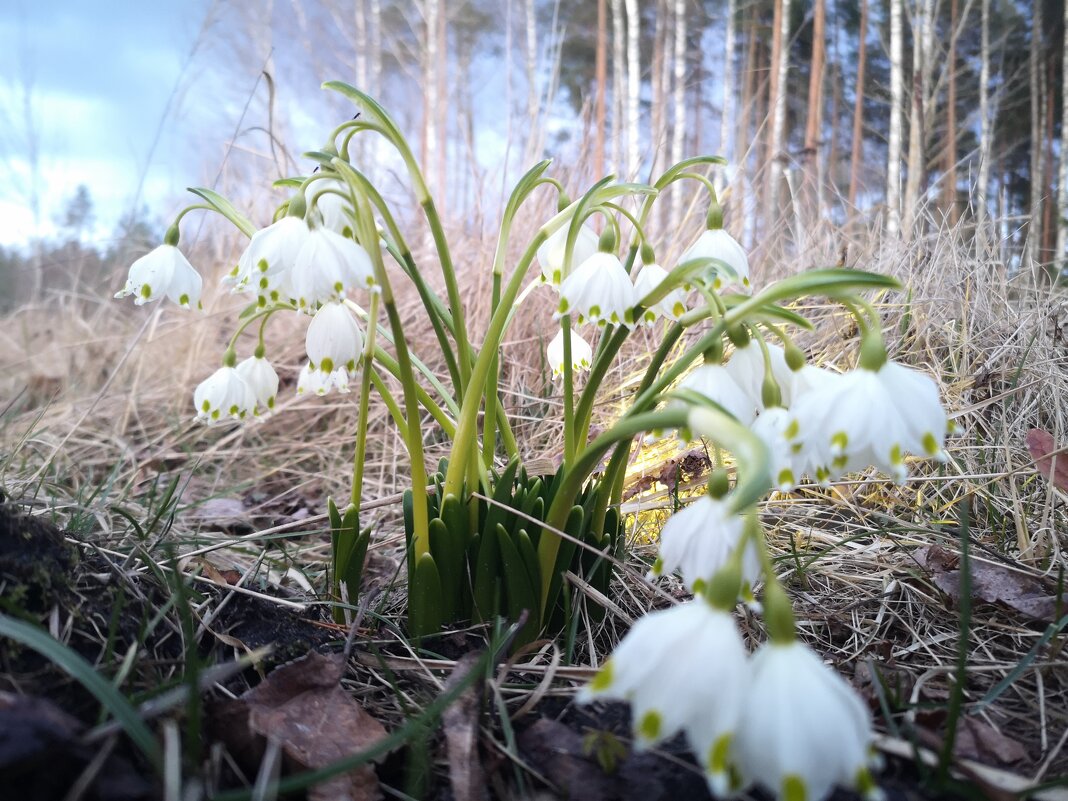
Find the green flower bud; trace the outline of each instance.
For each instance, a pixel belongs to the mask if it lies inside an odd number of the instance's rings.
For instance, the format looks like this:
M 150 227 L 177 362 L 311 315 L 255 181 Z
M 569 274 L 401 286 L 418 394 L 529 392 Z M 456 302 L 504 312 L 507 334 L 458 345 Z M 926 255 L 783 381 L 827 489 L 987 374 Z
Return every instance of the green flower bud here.
M 641 246 L 641 256 L 643 265 L 655 264 L 655 256 L 653 248 L 647 242 L 643 242 Z
M 600 252 L 610 253 L 614 253 L 616 249 L 616 237 L 613 225 L 608 225 L 600 236 L 598 248 Z
M 886 348 L 880 330 L 869 330 L 862 335 L 860 350 L 859 367 L 873 371 L 878 371 L 888 360 Z
M 302 191 L 294 195 L 289 201 L 288 205 L 287 216 L 295 217 L 299 219 L 303 219 L 307 211 L 307 201 Z
M 765 408 L 774 408 L 782 406 L 782 393 L 778 384 L 770 372 L 764 376 L 761 388 L 762 401 Z
M 717 365 L 722 364 L 724 355 L 724 345 L 721 337 L 704 351 L 703 356 L 704 363 Z
M 179 242 L 180 234 L 179 228 L 177 224 L 172 224 L 167 230 L 164 237 L 164 244 L 172 246 L 177 246 Z
M 725 468 L 719 467 L 713 470 L 708 482 L 708 492 L 710 497 L 717 500 L 722 499 L 729 492 L 730 484 L 729 473 Z
M 799 370 L 805 365 L 806 359 L 802 350 L 795 344 L 791 341 L 786 341 L 784 349 L 784 353 L 786 362 L 791 371 L 795 372 Z
M 764 616 L 771 641 L 778 644 L 787 644 L 794 641 L 796 637 L 794 614 L 789 599 L 781 585 L 772 577 L 765 586 L 764 597 Z
M 717 200 L 713 200 L 710 204 L 706 217 L 706 226 L 708 230 L 717 230 L 723 228 L 723 211 L 722 207 Z
M 744 326 L 739 325 L 728 329 L 727 334 L 730 340 L 736 348 L 743 348 L 749 343 L 750 339 L 749 333 Z

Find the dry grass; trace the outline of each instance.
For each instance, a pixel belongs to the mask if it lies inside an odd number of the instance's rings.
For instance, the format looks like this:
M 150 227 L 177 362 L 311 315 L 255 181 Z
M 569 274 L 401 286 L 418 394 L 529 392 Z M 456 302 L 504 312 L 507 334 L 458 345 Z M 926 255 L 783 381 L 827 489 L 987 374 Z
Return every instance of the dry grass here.
M 1028 429 L 1041 426 L 1062 442 L 1068 429 L 1068 373 L 1062 365 L 1066 308 L 1060 292 L 1020 276 L 1008 282 L 994 252 L 978 252 L 964 230 L 931 226 L 909 245 L 886 240 L 873 230 L 819 228 L 801 254 L 767 260 L 755 269 L 756 284 L 804 266 L 836 263 L 846 246 L 846 264 L 898 276 L 910 291 L 879 299 L 896 358 L 932 371 L 963 434 L 951 443 L 951 462 L 941 469 L 918 463 L 908 484 L 898 488 L 872 473 L 827 490 L 811 488 L 767 500 L 763 512 L 772 547 L 796 603 L 802 635 L 887 712 L 882 724 L 893 734 L 916 722 L 936 730 L 952 684 L 961 626 L 953 604 L 916 560 L 917 548 L 934 545 L 958 551 L 961 500 L 971 498 L 973 554 L 1033 577 L 1056 594 L 1065 562 L 1065 497 L 1037 474 L 1023 441 Z M 211 583 L 211 569 L 236 569 L 244 575 L 238 591 L 271 594 L 323 587 L 330 543 L 321 515 L 327 498 L 347 495 L 356 407 L 352 396 L 296 400 L 292 392 L 303 349 L 300 323 L 292 318 L 272 330 L 268 346 L 283 378 L 281 410 L 269 420 L 239 428 L 205 428 L 192 424 L 191 388 L 216 365 L 240 305 L 228 295 L 208 295 L 206 314 L 197 317 L 163 305 L 139 309 L 111 302 L 103 292 L 27 306 L 0 322 L 0 397 L 9 398 L 0 425 L 1 486 L 23 504 L 70 524 L 116 561 L 126 559 L 135 545 L 120 506 L 141 520 L 151 515 L 162 482 L 177 476 L 182 495 L 167 536 L 188 558 L 183 567 Z M 1003 605 L 980 605 L 972 616 L 965 709 L 1024 748 L 1027 756 L 1011 769 L 1036 783 L 1068 773 L 1068 674 L 1060 634 L 1039 650 L 997 698 L 977 709 L 985 694 L 1019 665 L 1052 621 L 1031 621 Z M 526 456 L 553 460 L 560 439 L 559 398 L 540 359 L 552 303 L 544 291 L 533 294 L 509 335 L 503 356 L 502 393 Z M 605 624 L 579 633 L 574 665 L 597 665 L 640 613 L 682 593 L 677 585 L 650 586 L 641 577 L 660 521 L 701 479 L 670 493 L 654 483 L 627 501 L 634 547 Z M 406 486 L 407 458 L 382 406 L 373 405 L 364 522 L 377 524 L 369 569 L 377 584 L 389 585 L 402 562 L 398 493 Z M 417 705 L 441 688 L 438 666 L 413 652 L 381 662 L 363 651 L 360 697 L 388 722 L 402 720 L 401 697 Z M 527 667 L 493 684 L 506 709 L 525 714 L 544 694 L 567 694 L 589 668 L 562 667 L 558 647 L 550 644 L 525 659 Z M 488 271 L 493 249 L 478 237 L 461 233 L 453 244 L 476 331 L 488 314 Z M 802 341 L 814 359 L 846 370 L 856 349 L 855 330 L 834 308 L 811 305 L 818 329 Z M 634 377 L 657 333 L 639 334 L 609 379 L 599 410 L 605 423 L 633 389 Z M 442 373 L 443 364 L 414 292 L 408 291 L 400 302 L 418 356 Z M 233 260 L 238 243 L 216 239 L 191 254 L 217 278 Z M 647 449 L 637 453 L 632 478 L 659 473 L 666 453 Z M 375 609 L 387 619 L 402 615 L 401 595 L 394 593 Z M 229 588 L 197 610 L 202 617 L 236 590 Z M 759 640 L 760 619 L 747 615 L 743 625 Z M 148 571 L 144 554 L 132 556 L 131 570 Z M 429 443 L 431 461 L 445 454 L 444 445 Z M 394 654 L 407 647 L 386 629 Z M 690 214 L 680 228 L 697 228 L 700 215 Z M 662 244 L 663 256 L 677 255 L 677 242 Z M 389 671 L 404 677 L 393 695 Z M 241 507 L 220 507 L 218 498 L 239 500 Z M 531 219 L 552 213 L 547 200 Z

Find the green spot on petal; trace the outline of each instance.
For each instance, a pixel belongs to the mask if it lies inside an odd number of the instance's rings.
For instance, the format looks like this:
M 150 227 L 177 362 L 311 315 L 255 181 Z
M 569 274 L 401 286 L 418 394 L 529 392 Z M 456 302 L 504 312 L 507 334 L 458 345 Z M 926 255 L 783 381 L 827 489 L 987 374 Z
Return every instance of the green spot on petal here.
M 656 710 L 649 710 L 644 713 L 638 725 L 637 730 L 641 737 L 647 740 L 653 741 L 659 738 L 662 726 L 662 717 Z
M 334 366 L 331 358 L 325 357 L 321 362 L 319 366 L 320 370 L 326 373 L 330 373 L 333 372 Z
M 613 681 L 613 662 L 607 661 L 594 677 L 589 686 L 591 691 L 597 693 L 606 691 L 611 685 Z
M 210 416 L 212 420 L 218 420 L 220 416 L 220 409 L 215 409 L 210 412 Z
M 903 463 L 903 457 L 901 448 L 899 444 L 892 445 L 890 452 L 890 462 L 894 465 L 899 465 Z
M 140 293 L 143 298 L 148 299 L 151 297 L 152 291 L 150 285 L 146 283 L 142 285 Z
M 189 306 L 190 300 L 188 294 L 183 293 L 179 299 L 179 304 L 183 306 Z
M 657 576 L 661 575 L 663 570 L 663 561 L 661 557 L 657 557 L 653 564 L 651 568 L 651 572 Z
M 274 409 L 275 403 L 275 397 L 271 396 L 267 401 L 266 405 L 268 409 Z
M 591 319 L 595 319 L 601 317 L 601 310 L 599 305 L 592 305 L 589 309 L 588 315 Z
M 266 259 L 261 259 L 257 265 L 261 272 L 267 272 L 269 268 Z
M 783 778 L 782 785 L 782 791 L 779 797 L 784 801 L 806 801 L 807 794 L 804 782 L 799 776 L 793 775 L 788 775 Z
M 686 310 L 685 305 L 681 301 L 677 301 L 674 305 L 672 309 L 673 315 L 679 317 L 685 314 Z
M 716 774 L 725 773 L 728 769 L 728 758 L 732 736 L 729 732 L 717 738 L 710 749 L 707 757 L 708 761 L 706 767 L 709 772 Z
M 787 468 L 780 471 L 777 479 L 779 486 L 793 486 L 795 483 L 795 478 L 792 470 Z
M 786 428 L 783 433 L 784 438 L 788 440 L 795 438 L 799 433 L 800 427 L 797 419 L 793 419 Z
M 934 434 L 929 432 L 924 435 L 922 442 L 925 452 L 926 453 L 931 456 L 937 455 L 941 449 Z
M 202 411 L 206 414 L 210 412 L 211 405 L 209 400 L 206 399 L 202 402 L 201 407 Z
M 831 445 L 834 447 L 844 451 L 847 447 L 848 443 L 848 436 L 844 431 L 840 431 L 831 436 Z
M 858 793 L 866 797 L 871 797 L 878 791 L 878 787 L 868 768 L 863 767 L 858 771 L 854 781 L 854 786 Z

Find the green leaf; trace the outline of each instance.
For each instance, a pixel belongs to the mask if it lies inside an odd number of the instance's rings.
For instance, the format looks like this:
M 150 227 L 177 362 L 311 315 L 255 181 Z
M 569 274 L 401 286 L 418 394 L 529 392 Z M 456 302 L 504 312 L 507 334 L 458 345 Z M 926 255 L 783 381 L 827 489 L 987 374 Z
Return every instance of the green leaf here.
M 538 601 L 535 586 L 530 582 L 530 577 L 516 544 L 503 526 L 498 526 L 496 530 L 505 587 L 505 594 L 509 620 L 515 623 L 525 609 L 529 615 L 528 621 L 517 639 L 517 645 L 522 645 L 533 640 L 540 628 Z
M 472 620 L 476 622 L 490 621 L 500 613 L 497 604 L 500 573 L 499 559 L 500 553 L 496 531 L 500 524 L 496 524 L 492 531 L 484 530 L 480 537 L 480 541 L 474 568 L 473 607 Z
M 517 457 L 510 461 L 501 474 L 496 483 L 492 497 L 494 503 L 489 504 L 486 514 L 486 518 L 481 527 L 484 540 L 487 532 L 494 533 L 497 523 L 504 523 L 510 503 L 516 473 L 519 468 L 519 461 Z
M 441 611 L 442 601 L 442 591 L 439 573 L 433 556 L 429 553 L 424 553 L 418 560 L 409 583 L 409 597 L 408 620 L 409 635 L 417 641 L 440 630 L 442 623 Z
M 27 623 L 0 614 L 0 635 L 15 641 L 39 653 L 67 673 L 84 687 L 103 705 L 122 727 L 130 738 L 158 770 L 162 767 L 158 743 L 134 707 L 110 682 L 102 676 L 81 656 L 40 629 Z
M 232 223 L 247 236 L 251 238 L 257 229 L 255 225 L 239 212 L 227 199 L 210 189 L 199 187 L 191 187 L 187 190 L 198 196 Z
M 466 539 L 458 536 L 455 532 L 450 530 L 440 517 L 429 520 L 428 528 L 430 549 L 437 567 L 441 586 L 441 605 L 440 614 L 443 621 L 454 622 L 458 619 L 460 604 L 460 589 L 462 581 Z

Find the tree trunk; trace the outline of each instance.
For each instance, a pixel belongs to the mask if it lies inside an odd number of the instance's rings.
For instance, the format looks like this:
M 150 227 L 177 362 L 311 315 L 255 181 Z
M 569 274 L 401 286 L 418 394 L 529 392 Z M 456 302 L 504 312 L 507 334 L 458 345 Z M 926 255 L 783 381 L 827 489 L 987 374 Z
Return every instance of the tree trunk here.
M 1058 210 L 1056 243 L 1053 257 L 1058 270 L 1062 267 L 1065 254 L 1065 249 L 1068 244 L 1068 3 L 1065 3 L 1064 36 L 1062 51 L 1062 101 L 1061 134 L 1057 210 Z
M 594 181 L 598 180 L 605 175 L 605 135 L 606 115 L 607 67 L 606 0 L 597 0 L 597 34 L 595 60 L 596 101 L 595 118 Z
M 865 94 L 866 44 L 868 17 L 868 0 L 861 0 L 861 6 L 858 38 L 858 60 L 856 77 L 855 100 L 853 119 L 850 171 L 850 178 L 847 199 L 850 214 L 856 207 L 859 185 L 860 169 L 863 157 L 863 107 Z
M 804 150 L 805 182 L 807 186 L 806 201 L 808 211 L 817 221 L 820 217 L 818 165 L 820 141 L 822 128 L 823 84 L 825 56 L 825 0 L 814 0 L 814 10 L 812 52 L 808 93 L 808 106 Z
M 626 173 L 624 148 L 625 134 L 625 103 L 624 99 L 626 92 L 625 65 L 625 34 L 623 12 L 623 0 L 611 0 L 613 32 L 613 119 L 612 123 L 613 149 L 613 171 L 621 177 Z
M 638 0 L 625 0 L 627 27 L 627 97 L 626 101 L 627 129 L 627 166 L 626 177 L 633 179 L 638 177 L 641 158 L 639 147 L 640 119 L 640 10 Z
M 650 115 L 650 133 L 649 140 L 652 151 L 651 175 L 658 175 L 666 157 L 668 116 L 667 97 L 669 93 L 669 77 L 671 70 L 669 60 L 670 17 L 671 7 L 667 0 L 656 0 L 656 23 L 653 38 L 653 46 L 650 83 L 651 108 Z M 654 214 L 659 214 L 660 210 L 654 208 Z
M 772 53 L 772 82 L 769 102 L 772 119 L 769 152 L 768 176 L 765 203 L 765 225 L 773 226 L 778 216 L 778 199 L 786 156 L 784 152 L 785 118 L 785 106 L 789 45 L 790 0 L 776 0 L 775 7 L 773 48 Z
M 670 163 L 675 165 L 684 158 L 685 136 L 687 125 L 686 102 L 686 65 L 687 25 L 685 0 L 674 0 L 675 25 L 674 29 L 673 86 L 673 124 Z M 681 193 L 677 192 L 673 195 L 671 221 L 676 225 L 681 221 L 682 199 Z
M 944 197 L 949 223 L 955 226 L 959 218 L 957 207 L 957 142 L 956 135 L 957 123 L 956 114 L 957 92 L 956 80 L 957 74 L 957 32 L 958 0 L 950 0 L 950 39 L 947 59 L 948 81 L 946 102 L 947 106 L 946 160 L 945 165 Z
M 906 237 L 911 236 L 911 229 L 920 205 L 920 195 L 926 183 L 926 122 L 925 118 L 933 42 L 934 16 L 934 0 L 920 0 L 913 22 L 913 84 L 911 113 L 909 131 L 909 142 L 903 215 L 903 229 Z
M 737 0 L 728 0 L 725 39 L 725 54 L 723 66 L 723 93 L 719 150 L 720 154 L 727 159 L 731 167 L 737 166 L 732 163 L 736 157 L 731 147 L 730 132 L 732 119 L 734 83 L 734 65 Z M 724 185 L 724 170 L 718 169 L 714 177 L 714 185 L 718 194 L 722 192 Z
M 901 135 L 904 95 L 903 74 L 903 53 L 902 0 L 890 0 L 890 114 L 888 136 L 888 169 L 886 194 L 887 216 L 887 231 L 890 236 L 897 236 L 900 232 Z
M 423 72 L 424 109 L 423 134 L 421 160 L 424 169 L 430 172 L 437 163 L 437 133 L 436 128 L 438 120 L 438 83 L 436 71 L 438 67 L 438 28 L 439 0 L 424 0 L 423 13 L 425 26 Z
M 977 219 L 980 242 L 985 244 L 985 225 L 988 215 L 987 199 L 990 182 L 990 162 L 992 158 L 992 128 L 990 114 L 989 86 L 990 80 L 990 0 L 982 0 L 981 13 L 981 38 L 979 92 L 980 138 L 979 147 L 979 162 L 976 192 Z
M 1044 150 L 1042 146 L 1043 135 L 1042 92 L 1042 0 L 1032 0 L 1032 25 L 1029 67 L 1029 82 L 1031 109 L 1031 155 L 1029 175 L 1030 185 L 1030 219 L 1028 235 L 1028 251 L 1033 264 L 1040 262 L 1040 252 L 1042 238 L 1041 225 L 1043 158 Z

